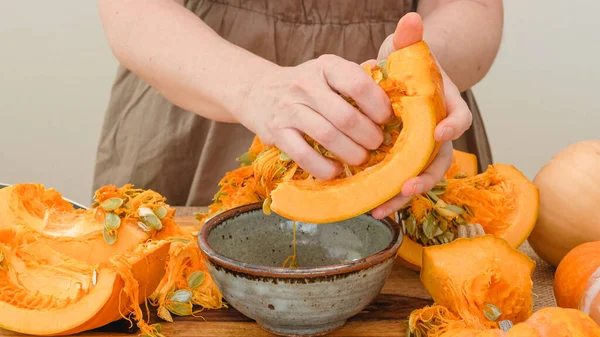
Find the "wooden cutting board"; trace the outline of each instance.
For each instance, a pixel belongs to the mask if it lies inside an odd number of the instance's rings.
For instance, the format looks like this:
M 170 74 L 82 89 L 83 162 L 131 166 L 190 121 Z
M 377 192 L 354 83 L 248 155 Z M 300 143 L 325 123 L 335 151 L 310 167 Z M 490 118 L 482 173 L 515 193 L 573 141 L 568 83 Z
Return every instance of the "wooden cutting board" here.
M 360 313 L 348 320 L 347 324 L 340 329 L 327 335 L 333 337 L 404 337 L 407 326 L 406 319 L 413 310 L 433 303 L 429 295 L 420 282 L 419 273 L 404 267 L 397 260 L 385 285 L 378 297 Z M 210 310 L 197 314 L 198 317 L 174 317 L 175 323 L 162 322 L 152 313 L 151 323 L 160 322 L 162 326 L 163 334 L 168 337 L 190 336 L 197 337 L 221 337 L 238 336 L 273 337 L 274 335 L 263 330 L 252 320 L 230 307 L 226 309 Z M 542 263 L 542 272 L 538 271 L 534 275 L 534 289 L 536 304 L 536 309 L 545 306 L 554 305 L 551 293 L 553 272 L 544 265 L 526 243 L 521 249 L 536 261 L 538 270 Z M 129 330 L 129 322 L 122 320 L 92 331 L 79 334 L 77 336 L 126 336 L 134 332 Z M 203 208 L 194 208 L 180 207 L 177 212 L 177 223 L 182 226 L 197 226 L 198 222 L 193 217 L 193 212 L 203 210 Z M 0 329 L 0 337 L 7 336 L 24 336 L 19 334 Z

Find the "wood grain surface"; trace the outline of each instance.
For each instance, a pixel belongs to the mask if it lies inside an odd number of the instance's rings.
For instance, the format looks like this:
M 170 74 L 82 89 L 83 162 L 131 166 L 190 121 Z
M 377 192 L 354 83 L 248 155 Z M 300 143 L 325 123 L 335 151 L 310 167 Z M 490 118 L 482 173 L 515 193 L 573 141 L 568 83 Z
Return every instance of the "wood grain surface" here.
M 348 320 L 347 324 L 338 330 L 326 335 L 333 337 L 391 337 L 395 336 L 404 337 L 406 329 L 406 320 L 412 310 L 431 304 L 432 300 L 421 284 L 419 278 L 419 273 L 402 266 L 397 258 L 391 274 L 381 292 L 372 303 L 361 312 Z M 157 318 L 153 311 L 150 323 L 161 322 L 163 334 L 168 337 L 184 336 L 205 337 L 253 336 L 260 337 L 270 337 L 275 336 L 263 330 L 252 320 L 230 307 L 226 309 L 208 310 L 197 314 L 198 317 L 174 317 L 175 322 L 171 323 L 165 322 Z M 125 320 L 120 320 L 98 329 L 78 334 L 78 336 L 125 336 L 138 333 L 129 329 L 130 323 Z M 178 208 L 177 215 L 177 222 L 182 226 L 197 226 L 198 222 L 193 217 L 193 213 L 204 208 Z M 20 334 L 0 329 L 0 337 L 7 336 L 25 336 Z M 550 291 L 549 287 L 537 288 L 537 295 L 542 295 Z M 544 279 L 543 285 L 552 281 Z M 542 276 L 547 278 L 548 274 Z

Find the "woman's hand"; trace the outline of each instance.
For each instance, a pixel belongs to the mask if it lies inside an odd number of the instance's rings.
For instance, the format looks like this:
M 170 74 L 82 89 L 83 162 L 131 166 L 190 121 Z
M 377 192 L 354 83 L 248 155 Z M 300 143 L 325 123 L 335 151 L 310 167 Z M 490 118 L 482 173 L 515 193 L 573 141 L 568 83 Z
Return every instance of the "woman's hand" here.
M 286 153 L 302 168 L 317 178 L 325 180 L 333 178 L 341 172 L 342 168 L 339 164 L 321 155 L 304 140 L 303 134 L 308 135 L 343 161 L 351 165 L 359 165 L 366 160 L 370 149 L 377 149 L 384 140 L 383 132 L 379 126 L 392 118 L 391 104 L 386 94 L 359 65 L 332 55 L 325 55 L 294 67 L 281 67 L 274 65 L 265 71 L 252 86 L 236 114 L 236 118 L 248 128 L 258 135 L 262 142 L 268 145 L 274 145 Z M 354 100 L 361 109 L 362 113 L 345 100 L 340 94 Z
M 438 141 L 443 142 L 442 146 L 436 157 L 425 171 L 418 176 L 407 181 L 404 185 L 401 193 L 373 210 L 372 215 L 377 218 L 383 218 L 398 210 L 403 206 L 414 196 L 430 190 L 441 180 L 451 164 L 452 158 L 452 141 L 460 137 L 464 132 L 470 128 L 472 121 L 472 114 L 466 103 L 462 98 L 458 89 L 442 68 L 438 61 L 438 66 L 442 75 L 445 94 L 445 102 L 448 116 L 438 124 L 434 132 L 434 138 Z M 416 13 L 409 13 L 400 19 L 394 34 L 389 36 L 381 46 L 378 59 L 385 59 L 393 51 L 421 41 L 423 37 L 423 26 L 420 15 Z M 365 63 L 378 63 L 375 59 Z

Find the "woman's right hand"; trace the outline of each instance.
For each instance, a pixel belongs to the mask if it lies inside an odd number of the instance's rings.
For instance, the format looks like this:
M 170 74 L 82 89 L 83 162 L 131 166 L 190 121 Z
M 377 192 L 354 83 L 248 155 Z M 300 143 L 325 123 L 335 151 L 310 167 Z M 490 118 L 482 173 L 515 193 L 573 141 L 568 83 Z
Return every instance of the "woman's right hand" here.
M 285 152 L 303 169 L 318 179 L 331 179 L 338 175 L 342 169 L 339 164 L 326 158 L 310 146 L 303 137 L 303 133 L 308 135 L 343 161 L 351 165 L 359 165 L 366 161 L 369 150 L 378 148 L 384 138 L 380 125 L 390 120 L 393 114 L 390 102 L 385 93 L 360 65 L 333 55 L 325 55 L 293 67 L 274 66 L 252 84 L 238 110 L 234 113 L 240 122 L 259 136 L 261 142 L 267 145 L 273 145 Z M 343 98 L 340 94 L 353 99 L 363 112 L 355 108 Z

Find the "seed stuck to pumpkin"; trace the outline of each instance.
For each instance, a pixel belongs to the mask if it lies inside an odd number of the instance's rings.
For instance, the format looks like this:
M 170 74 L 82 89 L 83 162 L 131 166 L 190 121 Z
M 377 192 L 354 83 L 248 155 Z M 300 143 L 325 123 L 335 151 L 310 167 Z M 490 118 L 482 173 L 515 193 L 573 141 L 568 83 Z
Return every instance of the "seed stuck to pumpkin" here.
M 190 274 L 187 279 L 187 283 L 189 288 L 193 290 L 199 286 L 203 283 L 205 277 L 205 273 L 203 271 L 199 270 Z
M 140 220 L 147 226 L 152 229 L 157 230 L 157 231 L 162 229 L 162 223 L 159 218 L 155 215 L 153 211 L 148 208 L 142 207 L 138 209 Z
M 176 291 L 175 291 L 173 295 L 171 296 L 170 301 L 184 303 L 190 301 L 192 294 L 189 290 L 184 289 L 180 289 Z
M 486 303 L 483 310 L 484 314 L 488 320 L 492 321 L 493 322 L 497 320 L 502 314 L 502 313 L 498 307 L 490 303 Z
M 107 212 L 105 216 L 105 223 L 104 227 L 109 231 L 113 231 L 118 229 L 119 228 L 121 223 L 121 219 L 118 215 L 113 212 Z
M 160 219 L 161 219 L 165 217 L 167 213 L 167 209 L 163 206 L 158 206 L 154 211 L 155 215 Z
M 505 332 L 506 332 L 515 325 L 513 323 L 511 320 L 501 320 L 503 321 L 499 321 L 498 324 L 499 328 Z
M 110 230 L 108 230 L 105 226 L 103 229 L 103 238 L 106 243 L 110 245 L 114 244 L 116 241 L 118 236 L 116 231 Z
M 271 199 L 272 198 L 268 197 L 263 201 L 262 209 L 265 215 L 267 215 L 267 216 L 271 214 L 271 210 L 270 207 L 271 203 Z
M 112 211 L 118 208 L 122 205 L 123 205 L 123 199 L 119 198 L 110 198 L 100 203 L 100 206 L 106 211 Z
M 287 153 L 283 152 L 281 152 L 279 156 L 279 159 L 283 162 L 289 162 L 291 159 Z
M 173 320 L 172 316 L 170 312 L 166 307 L 162 306 L 160 307 L 159 307 L 157 311 L 157 315 L 164 320 L 169 322 L 173 322 Z
M 92 275 L 92 285 L 94 285 L 94 287 L 97 283 L 97 271 L 98 270 L 94 269 Z

